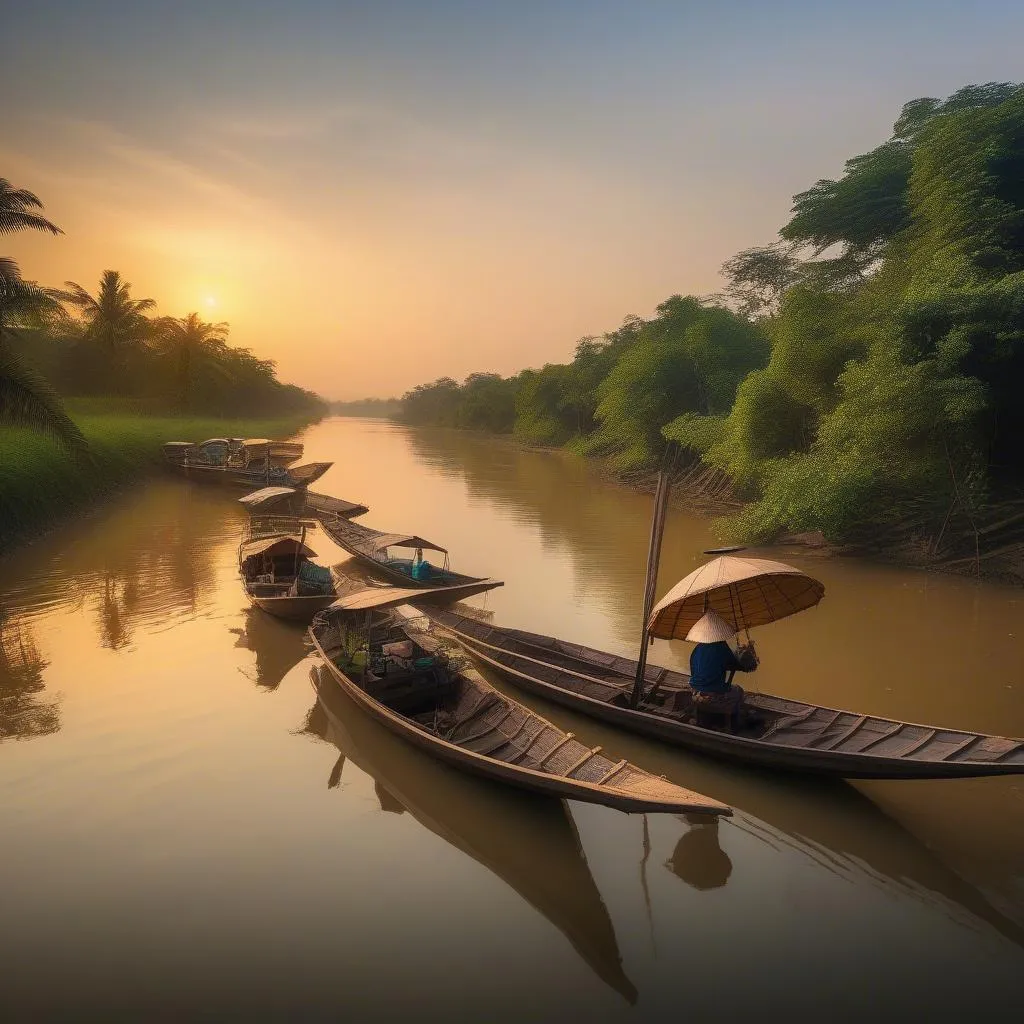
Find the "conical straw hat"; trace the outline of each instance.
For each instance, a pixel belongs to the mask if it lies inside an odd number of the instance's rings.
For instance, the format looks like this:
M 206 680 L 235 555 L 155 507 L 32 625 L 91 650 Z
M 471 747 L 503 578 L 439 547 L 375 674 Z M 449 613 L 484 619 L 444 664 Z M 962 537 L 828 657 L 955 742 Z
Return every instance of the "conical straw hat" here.
M 706 612 L 694 625 L 686 635 L 685 640 L 696 643 L 711 643 L 729 639 L 737 632 L 735 627 L 728 622 L 712 608 Z

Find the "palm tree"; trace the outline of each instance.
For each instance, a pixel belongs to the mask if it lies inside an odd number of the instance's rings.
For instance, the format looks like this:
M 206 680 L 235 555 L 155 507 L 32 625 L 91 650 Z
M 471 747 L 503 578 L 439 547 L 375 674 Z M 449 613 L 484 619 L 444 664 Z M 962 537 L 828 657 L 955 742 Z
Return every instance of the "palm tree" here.
M 17 264 L 11 259 L 0 256 L 0 425 L 29 427 L 50 435 L 72 451 L 80 451 L 86 448 L 86 442 L 80 431 L 64 410 L 58 397 L 46 381 L 19 359 L 9 344 L 9 339 L 24 329 L 63 319 L 63 309 L 52 292 L 22 278 Z M 30 191 L 13 188 L 6 179 L 0 178 L 0 235 L 24 229 L 44 230 L 54 234 L 62 233 L 57 226 L 32 210 L 43 209 L 40 200 Z
M 157 321 L 154 328 L 158 347 L 173 363 L 177 381 L 179 407 L 187 407 L 198 373 L 203 372 L 209 376 L 215 376 L 227 381 L 233 376 L 223 363 L 229 350 L 225 340 L 230 326 L 226 323 L 208 323 L 202 320 L 197 313 L 191 313 L 183 318 L 164 317 Z
M 153 299 L 132 299 L 130 294 L 131 284 L 122 280 L 118 271 L 105 270 L 101 277 L 99 290 L 94 298 L 78 283 L 71 281 L 65 282 L 67 290 L 63 295 L 64 300 L 81 311 L 85 326 L 83 337 L 86 341 L 99 345 L 117 369 L 127 351 L 141 347 L 151 333 L 153 324 L 145 314 L 156 305 Z

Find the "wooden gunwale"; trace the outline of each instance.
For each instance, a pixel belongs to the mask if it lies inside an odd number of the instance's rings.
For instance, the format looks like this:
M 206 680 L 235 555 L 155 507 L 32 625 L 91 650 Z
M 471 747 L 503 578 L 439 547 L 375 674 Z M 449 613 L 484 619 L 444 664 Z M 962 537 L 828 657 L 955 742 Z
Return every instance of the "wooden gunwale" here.
M 594 677 L 496 645 L 460 630 L 445 613 L 424 609 L 437 626 L 458 640 L 477 657 L 511 682 L 557 703 L 624 728 L 716 756 L 787 770 L 834 775 L 850 778 L 932 778 L 977 777 L 1024 773 L 1024 761 L 1005 761 L 1021 748 L 1013 747 L 988 760 L 950 760 L 973 742 L 993 737 L 960 729 L 943 729 L 930 724 L 897 721 L 876 716 L 863 716 L 849 727 L 846 734 L 828 739 L 828 746 L 813 747 L 814 735 L 800 745 L 716 731 L 641 708 L 631 710 L 545 681 L 504 663 L 491 652 L 552 667 L 581 679 L 614 687 L 615 681 Z M 897 755 L 870 753 L 870 748 L 890 738 L 904 727 L 922 729 L 930 733 Z M 940 731 L 964 735 L 959 747 L 928 758 L 910 756 L 933 741 Z M 833 749 L 851 738 L 862 727 L 871 722 L 889 727 L 858 751 L 845 751 Z M 851 711 L 787 700 L 786 705 L 803 707 L 798 720 L 804 720 L 819 712 L 831 712 L 834 716 L 825 729 Z M 490 634 L 543 652 L 543 647 L 520 636 L 519 631 L 490 626 Z M 536 637 L 551 642 L 552 654 L 587 662 L 567 649 L 588 650 L 553 638 Z M 778 713 L 774 703 L 781 700 L 766 694 L 749 694 L 749 705 Z M 606 669 L 628 684 L 624 674 L 610 668 Z M 797 724 L 790 718 L 779 731 Z M 687 677 L 665 669 L 666 676 Z

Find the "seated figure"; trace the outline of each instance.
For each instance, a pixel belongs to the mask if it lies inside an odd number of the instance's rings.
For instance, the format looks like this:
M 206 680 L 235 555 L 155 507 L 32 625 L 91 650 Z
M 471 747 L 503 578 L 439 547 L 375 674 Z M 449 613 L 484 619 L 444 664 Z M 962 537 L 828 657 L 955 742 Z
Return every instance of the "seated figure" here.
M 693 706 L 698 712 L 702 710 L 732 714 L 734 723 L 738 722 L 739 714 L 744 696 L 744 690 L 730 681 L 735 671 L 750 672 L 756 669 L 757 661 L 751 649 L 743 649 L 737 655 L 727 642 L 736 632 L 735 628 L 714 610 L 708 610 L 686 634 L 686 639 L 696 645 L 690 657 L 690 686 L 693 692 Z

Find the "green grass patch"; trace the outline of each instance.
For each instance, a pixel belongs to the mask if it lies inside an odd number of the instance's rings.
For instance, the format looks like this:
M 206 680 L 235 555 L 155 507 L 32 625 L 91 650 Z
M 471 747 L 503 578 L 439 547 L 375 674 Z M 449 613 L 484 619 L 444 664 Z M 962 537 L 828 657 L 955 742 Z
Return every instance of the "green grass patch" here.
M 162 467 L 162 444 L 169 440 L 200 441 L 223 436 L 287 438 L 312 420 L 309 415 L 267 420 L 85 413 L 78 399 L 70 401 L 67 407 L 89 443 L 88 456 L 76 459 L 58 445 L 33 431 L 0 427 L 0 549 L 114 490 Z M 117 407 L 116 398 L 107 405 Z M 101 408 L 90 400 L 91 408 Z

